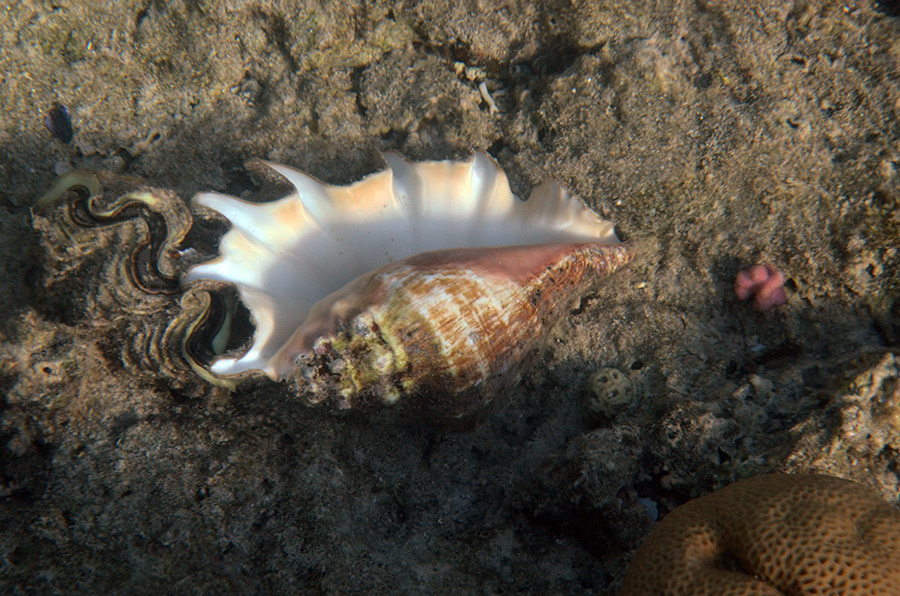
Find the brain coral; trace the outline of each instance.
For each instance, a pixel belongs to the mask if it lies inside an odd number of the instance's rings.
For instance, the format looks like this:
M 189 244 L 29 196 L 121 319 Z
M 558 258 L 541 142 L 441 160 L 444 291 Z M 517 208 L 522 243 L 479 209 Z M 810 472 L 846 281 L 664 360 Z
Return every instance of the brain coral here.
M 900 510 L 883 501 L 874 491 L 852 482 L 827 476 L 773 474 L 744 480 L 679 507 L 663 519 L 634 558 L 624 579 L 622 596 L 663 594 L 706 595 L 900 595 Z

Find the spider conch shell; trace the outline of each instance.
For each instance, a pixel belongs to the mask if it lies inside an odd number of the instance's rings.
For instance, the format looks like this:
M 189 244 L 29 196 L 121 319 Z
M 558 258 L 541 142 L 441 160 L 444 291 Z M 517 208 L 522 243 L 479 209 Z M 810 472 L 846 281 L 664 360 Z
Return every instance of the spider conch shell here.
M 190 269 L 184 281 L 211 279 L 234 283 L 257 328 L 251 345 L 241 355 L 218 358 L 209 369 L 216 375 L 230 376 L 258 370 L 275 380 L 291 379 L 298 392 L 312 403 L 327 402 L 341 409 L 377 404 L 399 404 L 403 410 L 438 420 L 459 420 L 475 415 L 510 383 L 514 383 L 550 327 L 605 275 L 630 260 L 630 254 L 614 234 L 613 227 L 552 181 L 538 186 L 527 201 L 516 199 L 499 164 L 482 152 L 468 161 L 411 162 L 393 154 L 384 155 L 389 168 L 348 186 L 330 186 L 287 166 L 267 164 L 293 184 L 296 192 L 272 203 L 254 204 L 216 193 L 200 193 L 194 201 L 227 217 L 233 228 L 222 238 L 218 258 Z

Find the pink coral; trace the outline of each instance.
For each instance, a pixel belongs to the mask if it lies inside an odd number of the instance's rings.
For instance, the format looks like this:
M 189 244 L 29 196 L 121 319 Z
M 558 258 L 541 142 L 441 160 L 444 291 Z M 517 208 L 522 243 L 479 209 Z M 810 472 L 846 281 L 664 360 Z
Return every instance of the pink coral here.
M 788 300 L 783 286 L 785 281 L 784 275 L 775 266 L 767 264 L 760 264 L 739 272 L 736 278 L 734 288 L 735 293 L 742 302 L 752 298 L 753 306 L 757 311 L 764 312 L 785 304 Z

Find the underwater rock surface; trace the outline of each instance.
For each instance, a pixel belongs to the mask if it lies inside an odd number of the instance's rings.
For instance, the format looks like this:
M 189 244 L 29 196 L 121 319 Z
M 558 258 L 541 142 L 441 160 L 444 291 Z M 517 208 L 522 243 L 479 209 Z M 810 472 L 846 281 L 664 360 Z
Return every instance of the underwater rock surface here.
M 827 473 L 865 483 L 896 504 L 900 490 L 893 410 L 900 308 L 900 88 L 900 20 L 879 3 L 643 3 L 503 3 L 474 15 L 467 4 L 433 1 L 398 4 L 327 2 L 313 9 L 300 2 L 130 4 L 39 3 L 25 0 L 0 13 L 0 63 L 10 83 L 0 87 L 0 202 L 0 553 L 0 583 L 5 591 L 82 592 L 121 590 L 320 592 L 514 592 L 616 594 L 629 559 L 658 521 L 677 506 L 740 478 L 776 471 Z M 194 193 L 210 189 L 236 196 L 278 198 L 286 189 L 250 177 L 243 163 L 258 157 L 293 166 L 332 184 L 345 184 L 381 167 L 379 152 L 393 151 L 415 160 L 462 158 L 483 149 L 501 163 L 517 196 L 550 176 L 643 247 L 632 265 L 569 311 L 507 404 L 470 433 L 445 434 L 381 420 L 336 418 L 285 399 L 283 386 L 252 383 L 235 393 L 123 372 L 133 327 L 143 317 L 174 317 L 182 308 L 169 294 L 131 294 L 126 283 L 101 296 L 84 293 L 94 275 L 124 272 L 128 243 L 140 236 L 142 216 L 90 246 L 73 239 L 72 252 L 97 260 L 47 288 L 47 259 L 66 259 L 64 240 L 48 254 L 45 233 L 33 228 L 33 203 L 65 172 L 92 169 L 145 180 L 183 206 Z M 581 403 L 589 377 L 605 367 L 620 370 L 634 386 L 634 402 L 607 424 L 588 430 Z M 785 273 L 786 305 L 756 314 L 732 294 L 737 271 L 764 261 Z M 224 224 L 195 212 L 205 231 L 184 237 L 198 259 L 214 255 Z M 75 134 L 68 145 L 45 129 L 43 115 L 57 103 L 67 106 Z M 123 297 L 136 314 L 121 320 L 108 315 Z M 580 530 L 600 527 L 602 542 Z

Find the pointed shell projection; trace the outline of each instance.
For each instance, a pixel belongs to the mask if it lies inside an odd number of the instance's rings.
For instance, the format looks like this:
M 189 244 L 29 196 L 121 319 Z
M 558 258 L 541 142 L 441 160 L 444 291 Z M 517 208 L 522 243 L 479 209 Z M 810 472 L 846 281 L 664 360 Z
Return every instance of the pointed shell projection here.
M 251 345 L 240 354 L 223 356 L 210 366 L 213 374 L 227 376 L 261 372 L 275 380 L 290 380 L 296 391 L 311 403 L 327 403 L 338 409 L 390 404 L 427 421 L 456 421 L 474 417 L 508 384 L 516 382 L 527 361 L 540 346 L 546 331 L 604 276 L 630 260 L 629 251 L 617 241 L 611 222 L 604 221 L 552 181 L 537 187 L 526 202 L 512 195 L 505 175 L 491 157 L 479 152 L 470 160 L 411 163 L 395 155 L 385 155 L 389 168 L 348 186 L 331 186 L 283 165 L 267 164 L 296 187 L 291 195 L 267 204 L 254 204 L 216 193 L 199 194 L 194 202 L 223 214 L 233 225 L 221 240 L 219 257 L 189 270 L 185 282 L 208 279 L 234 283 L 257 328 Z

